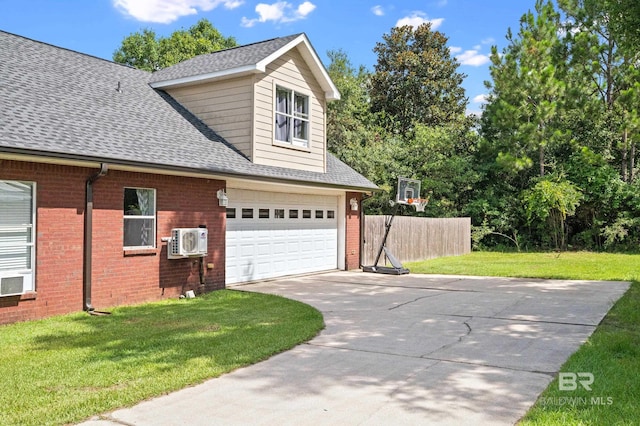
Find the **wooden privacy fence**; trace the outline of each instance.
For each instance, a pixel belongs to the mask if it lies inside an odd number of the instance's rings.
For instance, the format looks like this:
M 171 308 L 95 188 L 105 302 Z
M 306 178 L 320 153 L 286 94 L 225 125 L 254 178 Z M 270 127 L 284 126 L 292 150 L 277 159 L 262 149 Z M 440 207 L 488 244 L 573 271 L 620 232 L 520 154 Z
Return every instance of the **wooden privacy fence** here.
M 460 255 L 470 253 L 471 249 L 471 221 L 469 217 L 459 218 L 434 218 L 395 216 L 386 245 L 400 262 L 416 261 L 445 256 Z M 390 216 L 378 215 L 365 215 L 363 265 L 373 265 L 385 232 L 385 221 Z M 384 252 L 378 265 L 384 265 Z

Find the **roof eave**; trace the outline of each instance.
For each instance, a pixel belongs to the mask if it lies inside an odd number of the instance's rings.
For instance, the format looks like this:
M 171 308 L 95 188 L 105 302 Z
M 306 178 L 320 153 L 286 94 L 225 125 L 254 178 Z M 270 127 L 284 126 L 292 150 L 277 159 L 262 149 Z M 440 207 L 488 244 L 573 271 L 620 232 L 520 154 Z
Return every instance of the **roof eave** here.
M 302 185 L 323 188 L 330 188 L 367 193 L 379 191 L 381 189 L 357 185 L 292 178 L 276 177 L 237 172 L 232 170 L 217 170 L 141 162 L 88 155 L 70 154 L 56 152 L 18 148 L 0 147 L 0 159 L 40 162 L 81 167 L 98 167 L 103 163 L 109 164 L 109 168 L 113 170 L 135 171 L 146 173 L 225 180 L 229 178 L 235 178 L 253 181 L 263 182 L 284 183 L 296 185 Z

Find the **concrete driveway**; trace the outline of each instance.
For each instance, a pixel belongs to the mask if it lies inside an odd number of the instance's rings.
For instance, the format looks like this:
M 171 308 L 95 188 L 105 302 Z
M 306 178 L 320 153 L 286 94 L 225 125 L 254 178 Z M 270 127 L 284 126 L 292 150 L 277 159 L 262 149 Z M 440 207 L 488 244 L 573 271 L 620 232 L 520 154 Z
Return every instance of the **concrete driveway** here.
M 262 362 L 190 388 L 103 416 L 86 425 L 122 424 L 131 425 L 353 425 L 472 424 L 511 425 L 518 421 L 546 387 L 564 362 L 589 336 L 613 304 L 628 289 L 628 282 L 571 281 L 423 275 L 394 276 L 356 272 L 335 272 L 241 286 L 236 289 L 276 294 L 302 301 L 319 309 L 324 315 L 326 327 L 314 340 Z

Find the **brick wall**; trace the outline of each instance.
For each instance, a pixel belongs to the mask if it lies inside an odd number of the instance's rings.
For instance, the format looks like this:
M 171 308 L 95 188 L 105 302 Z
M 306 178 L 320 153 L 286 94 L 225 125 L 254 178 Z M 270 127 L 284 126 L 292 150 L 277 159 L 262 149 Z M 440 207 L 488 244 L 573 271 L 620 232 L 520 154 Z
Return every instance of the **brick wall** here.
M 167 260 L 166 244 L 160 238 L 169 236 L 172 228 L 206 225 L 209 233 L 208 254 L 205 260 L 205 291 L 223 288 L 225 279 L 224 266 L 225 251 L 224 238 L 225 209 L 218 206 L 216 191 L 224 186 L 224 181 L 167 176 L 117 171 L 111 171 L 94 183 L 92 304 L 99 311 L 117 305 L 130 304 L 176 296 L 190 289 L 199 290 L 199 265 L 196 259 Z M 0 298 L 0 324 L 32 319 L 83 310 L 83 251 L 85 196 L 85 180 L 96 173 L 95 169 L 2 160 L 0 164 L 0 179 L 33 181 L 37 183 L 36 252 L 36 293 L 26 295 Z M 156 249 L 124 252 L 123 247 L 123 201 L 124 187 L 156 188 L 157 226 Z M 207 264 L 213 264 L 213 269 L 206 268 Z
M 356 198 L 359 204 L 362 197 L 361 193 L 346 192 L 346 197 L 346 238 L 345 247 L 346 251 L 345 256 L 345 269 L 348 270 L 358 269 L 360 266 L 360 243 L 361 239 L 360 232 L 360 215 L 362 206 L 360 205 L 358 211 L 351 211 L 350 199 Z

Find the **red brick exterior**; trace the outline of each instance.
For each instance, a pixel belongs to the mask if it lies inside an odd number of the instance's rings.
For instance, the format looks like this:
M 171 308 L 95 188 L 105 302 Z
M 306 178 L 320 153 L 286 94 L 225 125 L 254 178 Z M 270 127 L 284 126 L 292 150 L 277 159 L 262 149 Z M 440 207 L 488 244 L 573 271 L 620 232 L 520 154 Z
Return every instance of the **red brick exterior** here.
M 188 290 L 209 291 L 225 287 L 225 251 L 226 209 L 218 206 L 217 191 L 225 186 L 225 181 L 110 170 L 94 183 L 91 305 L 97 310 L 107 310 L 112 306 L 132 304 L 178 296 Z M 36 182 L 36 239 L 35 292 L 19 296 L 0 297 L 0 324 L 29 320 L 83 310 L 83 275 L 85 194 L 86 180 L 97 173 L 97 169 L 39 163 L 0 160 L 0 179 Z M 156 248 L 133 251 L 123 251 L 123 200 L 125 187 L 156 188 Z M 167 243 L 160 241 L 164 237 L 169 237 L 172 228 L 195 227 L 206 225 L 208 232 L 208 254 L 204 260 L 206 286 L 201 290 L 199 283 L 199 259 L 167 260 Z M 350 200 L 355 197 L 360 204 L 362 193 L 346 192 L 345 269 L 350 270 L 360 268 L 360 221 L 361 205 L 357 211 L 351 210 Z
M 362 193 L 348 192 L 346 194 L 346 223 L 345 230 L 346 234 L 345 243 L 345 270 L 352 270 L 360 268 L 360 254 L 361 230 L 360 225 L 362 205 L 361 206 Z M 358 202 L 358 211 L 352 211 L 350 201 L 354 197 Z
M 109 171 L 107 175 L 96 181 L 94 186 L 92 278 L 92 305 L 97 310 L 105 310 L 115 305 L 131 304 L 177 296 L 190 289 L 199 290 L 199 263 L 193 259 L 168 260 L 166 243 L 161 241 L 161 237 L 168 237 L 172 228 L 206 225 L 208 229 L 208 254 L 205 259 L 205 291 L 224 288 L 225 276 L 225 208 L 219 207 L 215 192 L 225 186 L 224 181 L 117 171 Z M 33 319 L 83 310 L 83 278 L 85 183 L 88 177 L 96 173 L 96 169 L 3 160 L 0 164 L 0 179 L 36 182 L 36 292 L 22 296 L 0 297 L 0 324 Z M 124 187 L 156 188 L 156 215 L 157 239 L 155 249 L 127 252 L 123 251 L 123 203 Z M 207 264 L 214 264 L 212 269 L 207 269 Z

